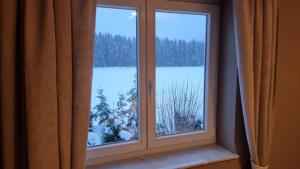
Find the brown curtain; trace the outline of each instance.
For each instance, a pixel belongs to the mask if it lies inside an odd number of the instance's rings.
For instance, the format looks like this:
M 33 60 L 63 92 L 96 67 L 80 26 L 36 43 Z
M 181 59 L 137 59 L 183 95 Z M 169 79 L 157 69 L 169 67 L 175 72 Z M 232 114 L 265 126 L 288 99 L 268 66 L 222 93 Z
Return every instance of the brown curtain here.
M 276 69 L 276 59 L 278 16 L 278 0 L 233 0 L 234 12 L 235 29 L 236 41 L 236 45 L 238 61 L 238 69 L 244 119 L 246 129 L 247 139 L 249 147 L 252 165 L 252 169 L 267 169 L 269 165 L 269 157 L 271 145 L 274 116 L 275 83 Z
M 0 7 L 0 108 L 0 123 L 1 127 L 0 134 L 0 168 L 5 169 L 84 169 L 89 116 L 92 68 L 93 43 L 95 15 L 95 0 L 0 0 Z

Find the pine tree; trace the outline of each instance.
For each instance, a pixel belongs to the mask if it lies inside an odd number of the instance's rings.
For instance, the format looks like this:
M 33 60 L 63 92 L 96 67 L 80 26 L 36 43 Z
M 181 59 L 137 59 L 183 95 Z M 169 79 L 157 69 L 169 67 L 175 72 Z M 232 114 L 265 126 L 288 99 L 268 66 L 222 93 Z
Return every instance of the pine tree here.
M 124 94 L 119 94 L 119 98 L 117 104 L 117 110 L 116 110 L 119 115 L 121 116 L 125 116 L 127 114 L 127 110 L 125 109 L 127 105 L 127 103 L 125 101 L 126 98 L 125 98 Z
M 107 103 L 107 99 L 104 95 L 103 93 L 103 89 L 100 89 L 97 91 L 98 95 L 96 96 L 100 101 L 101 102 L 94 107 L 95 111 L 95 115 L 96 115 L 98 119 L 99 117 L 99 124 L 101 124 L 106 120 L 109 118 L 109 113 L 110 115 L 111 111 L 108 104 Z
M 131 89 L 127 92 L 128 99 L 126 100 L 128 101 L 130 106 L 129 107 L 127 111 L 128 113 L 128 121 L 126 125 L 126 126 L 130 132 L 131 131 L 133 135 L 133 137 L 137 138 L 138 136 L 138 127 L 137 129 L 138 123 L 137 106 L 137 75 L 135 75 L 135 79 L 133 81 L 133 85 Z
M 108 132 L 104 133 L 103 138 L 103 139 L 105 143 L 121 141 L 123 140 L 120 136 L 120 132 L 122 128 L 121 125 L 121 124 L 116 125 L 115 122 L 115 121 L 117 117 L 116 116 L 113 116 L 109 117 L 106 121 L 106 128 L 108 128 Z
M 119 133 L 120 131 L 120 127 L 118 126 L 110 126 L 111 130 L 111 133 L 105 133 L 103 137 L 104 139 L 104 141 L 105 143 L 116 142 L 124 140 L 120 137 Z
M 129 37 L 118 35 L 113 35 L 109 33 L 95 33 L 94 62 L 94 67 L 123 67 L 136 66 L 137 55 L 137 51 L 136 38 Z M 180 39 L 176 39 L 162 38 L 156 37 L 156 65 L 160 67 L 189 66 L 203 66 L 205 61 L 205 42 L 201 41 L 195 40 L 188 41 Z
M 137 76 L 135 73 L 135 77 L 133 81 L 133 85 L 131 89 L 127 92 L 128 97 L 129 96 L 127 100 L 127 101 L 132 102 L 132 101 L 136 101 L 137 97 Z
M 89 119 L 90 117 L 89 124 L 89 132 L 93 132 L 92 125 L 93 125 L 93 121 L 96 120 L 97 116 L 95 112 L 94 114 L 91 110 L 90 113 L 90 115 Z

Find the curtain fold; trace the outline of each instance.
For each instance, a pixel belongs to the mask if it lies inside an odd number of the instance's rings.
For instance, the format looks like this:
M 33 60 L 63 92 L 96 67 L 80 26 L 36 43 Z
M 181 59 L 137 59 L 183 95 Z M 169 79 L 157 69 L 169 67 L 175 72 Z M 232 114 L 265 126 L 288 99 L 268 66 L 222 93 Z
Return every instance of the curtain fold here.
M 234 16 L 235 32 L 239 80 L 240 86 L 244 120 L 248 144 L 250 152 L 252 167 L 254 169 L 266 169 L 269 165 L 269 157 L 271 145 L 274 119 L 274 110 L 275 88 L 277 44 L 278 20 L 278 10 L 279 4 L 278 0 L 249 0 L 245 1 L 235 0 L 233 2 Z
M 1 129 L 0 133 L 1 153 L 1 168 L 6 169 L 20 169 L 24 168 L 35 169 L 80 169 L 84 168 L 89 115 L 92 68 L 96 0 L 28 0 L 24 1 L 18 0 L 0 0 L 0 77 L 1 81 L 0 90 Z

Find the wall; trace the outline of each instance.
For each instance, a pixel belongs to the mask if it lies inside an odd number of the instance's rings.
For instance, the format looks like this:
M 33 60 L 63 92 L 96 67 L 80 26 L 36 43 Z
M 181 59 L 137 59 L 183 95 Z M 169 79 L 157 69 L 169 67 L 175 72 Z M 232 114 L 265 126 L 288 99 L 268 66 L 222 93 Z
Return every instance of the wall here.
M 234 28 L 233 17 L 232 0 L 221 0 L 221 7 L 220 40 L 219 60 L 218 81 L 217 112 L 217 132 L 216 130 L 217 138 L 217 144 L 221 145 L 227 149 L 240 155 L 240 159 L 234 160 L 201 166 L 196 168 L 203 169 L 220 169 L 218 168 L 227 169 L 241 169 L 250 167 L 249 156 L 244 127 L 241 107 L 238 84 L 237 67 L 237 60 L 235 48 Z
M 276 105 L 276 119 L 270 161 L 270 169 L 300 169 L 300 18 L 300 1 L 286 0 L 280 0 L 279 31 L 278 52 L 277 71 L 277 89 L 275 107 Z M 231 120 L 226 120 L 226 117 L 219 114 L 219 118 L 222 118 L 221 126 L 225 125 L 230 128 L 235 127 L 235 141 L 232 141 L 232 137 L 230 134 L 222 135 L 223 129 L 218 134 L 220 144 L 227 148 L 237 152 L 241 155 L 240 163 L 241 167 L 246 169 L 250 168 L 249 163 L 249 156 L 247 153 L 247 146 L 244 138 L 238 139 L 240 134 L 244 135 L 242 121 L 240 104 L 238 98 L 237 100 L 235 112 L 235 125 L 227 123 Z M 236 61 L 229 55 L 235 55 L 231 48 L 235 41 L 230 38 L 234 35 L 229 29 L 233 29 L 232 24 L 232 11 L 231 7 L 232 0 L 222 0 L 222 19 L 227 21 L 221 26 L 222 33 L 221 36 L 221 43 L 226 43 L 221 46 L 221 63 L 233 66 Z M 233 77 L 237 76 L 232 69 L 220 66 L 220 75 L 228 77 L 228 73 Z M 224 100 L 223 110 L 233 110 L 228 101 Z M 232 169 L 236 169 L 240 167 L 239 165 L 228 167 Z M 221 96 L 223 91 L 226 96 L 230 95 L 223 90 L 221 90 Z M 222 107 L 222 100 L 219 100 L 220 107 Z M 230 112 L 225 112 L 226 116 L 230 114 Z M 231 143 L 235 144 L 234 150 Z M 228 82 L 220 86 L 226 86 Z M 234 165 L 232 161 L 230 165 Z M 218 169 L 217 165 L 214 169 Z M 220 78 L 222 84 L 222 78 Z M 224 166 L 222 168 L 228 168 Z M 227 73 L 226 71 L 231 71 Z
M 276 107 L 276 117 L 275 128 L 271 153 L 271 165 L 270 169 L 300 169 L 300 9 L 299 11 L 300 2 L 293 0 L 281 0 L 280 5 L 279 30 L 279 34 L 278 53 L 279 51 L 277 66 L 277 84 Z
M 279 27 L 278 55 L 277 68 L 277 75 L 276 114 L 276 119 L 270 161 L 270 169 L 300 169 L 300 18 L 300 1 L 286 0 L 281 0 L 280 4 Z M 229 122 L 231 120 L 225 117 L 233 112 L 232 105 L 228 104 L 229 100 L 219 100 L 219 107 L 227 112 L 222 111 L 225 115 L 219 114 L 218 118 L 221 118 L 218 123 L 220 129 L 225 126 L 229 129 L 235 128 L 235 141 L 231 134 L 226 134 L 222 128 L 218 134 L 218 143 L 231 150 L 239 153 L 241 157 L 239 166 L 236 162 L 221 163 L 214 165 L 203 166 L 202 168 L 212 168 L 216 169 L 220 168 L 237 169 L 241 167 L 246 169 L 250 168 L 249 163 L 249 156 L 245 139 L 239 139 L 240 134 L 244 135 L 243 128 L 240 103 L 237 98 L 235 113 L 235 124 Z M 231 79 L 237 76 L 234 72 L 235 66 L 235 61 L 232 55 L 236 56 L 232 49 L 234 43 L 232 29 L 232 0 L 222 0 L 222 19 L 226 21 L 221 26 L 221 45 L 220 60 L 225 66 L 221 65 L 219 73 L 222 77 Z M 222 95 L 229 95 L 234 93 L 234 91 L 223 91 L 221 86 L 225 87 L 230 83 L 219 77 L 221 85 L 220 99 Z M 226 65 L 232 65 L 234 69 L 231 68 Z

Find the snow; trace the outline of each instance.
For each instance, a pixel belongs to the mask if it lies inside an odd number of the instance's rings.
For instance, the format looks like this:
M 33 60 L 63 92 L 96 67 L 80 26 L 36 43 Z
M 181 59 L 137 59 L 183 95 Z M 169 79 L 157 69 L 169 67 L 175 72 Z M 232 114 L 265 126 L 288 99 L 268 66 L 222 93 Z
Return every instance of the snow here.
M 114 126 L 118 126 L 122 124 L 123 122 L 123 120 L 118 118 L 114 119 Z
M 124 130 L 121 130 L 120 133 L 119 132 L 121 138 L 125 140 L 130 140 L 132 136 L 133 135 L 129 132 Z
M 96 98 L 97 94 L 97 90 L 100 88 L 104 89 L 103 93 L 107 98 L 107 102 L 113 109 L 117 107 L 117 103 L 119 95 L 119 93 L 123 93 L 127 92 L 130 88 L 132 88 L 134 77 L 135 79 L 136 69 L 133 67 L 102 67 L 100 68 L 94 68 L 93 71 L 92 93 L 91 104 L 91 108 L 96 107 L 94 106 L 98 103 L 98 99 Z
M 94 125 L 93 124 L 92 129 L 96 135 L 98 135 L 100 140 L 101 140 L 103 139 L 99 136 L 102 136 L 105 130 L 105 128 L 103 126 L 99 125 Z
M 88 143 L 91 145 L 101 145 L 102 143 L 102 139 L 101 141 L 100 135 L 98 135 L 94 132 L 89 132 L 88 135 Z
M 100 88 L 104 89 L 103 93 L 107 98 L 107 102 L 112 110 L 116 110 L 118 98 L 120 93 L 126 94 L 133 86 L 133 82 L 137 71 L 135 67 L 103 67 L 99 68 L 94 68 L 93 74 L 91 106 L 92 110 L 99 101 L 97 97 L 97 90 Z M 204 73 L 205 71 L 203 67 L 157 67 L 156 70 L 156 91 L 157 89 L 156 97 L 159 98 L 161 89 L 169 88 L 173 85 L 179 84 L 180 85 L 193 84 L 194 87 L 204 90 Z M 104 133 L 109 134 L 113 134 L 112 130 L 107 122 L 107 121 L 99 125 L 99 119 L 94 119 L 96 120 L 91 122 L 92 126 L 91 128 L 93 132 L 89 132 L 88 137 L 88 141 L 89 145 L 101 145 L 105 143 L 103 138 Z M 113 113 L 109 115 L 109 119 L 113 119 L 114 126 L 121 126 L 122 128 L 118 135 L 125 140 L 131 140 L 134 136 L 136 131 L 126 127 L 129 121 L 129 117 L 123 116 L 119 116 Z M 200 120 L 203 121 L 203 106 L 201 110 L 197 115 Z M 203 102 L 203 92 L 199 96 L 201 102 Z M 137 123 L 134 119 L 132 122 L 132 126 L 136 126 Z M 128 104 L 124 109 L 128 109 L 130 104 Z
M 125 93 L 131 89 L 133 85 L 133 81 L 138 70 L 134 67 L 98 67 L 93 69 L 92 95 L 91 102 L 91 107 L 93 109 L 98 102 L 97 95 L 97 91 L 100 87 L 104 90 L 104 94 L 107 98 L 107 102 L 113 110 L 117 107 L 117 103 L 119 95 L 119 93 Z M 197 84 L 197 87 L 202 88 L 204 87 L 204 67 L 156 67 L 156 87 L 157 91 L 170 86 L 170 82 L 177 83 L 184 82 L 188 82 L 193 84 Z M 203 112 L 199 112 L 199 115 L 202 121 L 203 118 Z M 155 96 L 159 96 L 158 92 Z M 201 97 L 203 101 L 203 94 Z

